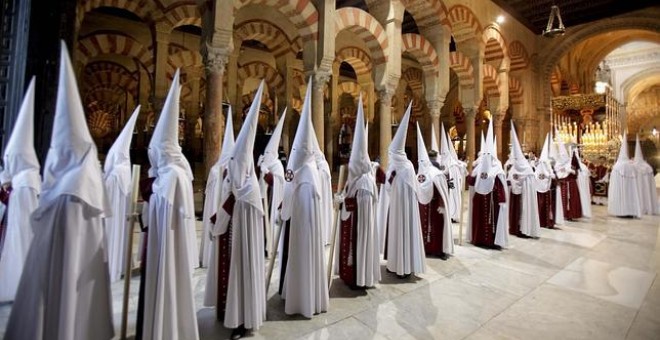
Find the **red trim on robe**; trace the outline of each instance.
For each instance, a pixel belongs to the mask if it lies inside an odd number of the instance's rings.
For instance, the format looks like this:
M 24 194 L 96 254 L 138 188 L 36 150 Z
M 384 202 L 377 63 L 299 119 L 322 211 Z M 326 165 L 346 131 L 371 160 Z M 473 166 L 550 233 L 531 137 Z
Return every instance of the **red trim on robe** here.
M 422 235 L 426 256 L 433 255 L 440 256 L 444 255 L 443 247 L 444 215 L 437 212 L 438 208 L 446 206 L 443 201 L 438 191 L 434 186 L 433 196 L 430 202 L 425 205 L 419 203 L 421 226 L 422 224 Z
M 506 196 L 504 187 L 500 179 L 497 178 L 491 192 L 485 195 L 474 192 L 472 203 L 472 244 L 476 246 L 487 247 L 494 247 L 495 234 L 496 230 L 497 222 L 499 215 L 499 203 L 506 203 Z M 474 176 L 468 176 L 468 184 L 473 187 L 477 179 Z
M 358 208 L 356 198 L 352 197 L 353 198 L 346 198 L 344 202 L 346 210 L 352 213 L 346 221 L 341 221 L 340 230 L 339 259 L 339 276 L 349 287 L 356 287 L 356 278 L 357 237 L 357 228 L 356 228 L 358 213 Z

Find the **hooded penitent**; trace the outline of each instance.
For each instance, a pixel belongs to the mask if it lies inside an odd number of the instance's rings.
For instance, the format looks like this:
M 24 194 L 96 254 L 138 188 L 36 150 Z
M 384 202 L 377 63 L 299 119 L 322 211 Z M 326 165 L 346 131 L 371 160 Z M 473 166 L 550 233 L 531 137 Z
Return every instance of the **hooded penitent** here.
M 282 203 L 284 190 L 284 167 L 279 157 L 279 147 L 284 124 L 286 117 L 287 109 L 285 108 L 274 130 L 264 151 L 264 154 L 260 156 L 257 165 L 260 169 L 260 183 L 261 194 L 264 199 L 268 200 L 270 229 L 266 231 L 267 247 L 267 251 L 271 251 L 272 243 L 273 231 L 276 226 L 277 218 L 279 211 L 278 209 Z M 269 184 L 266 177 L 270 178 L 270 184 Z
M 195 226 L 195 217 L 192 182 L 192 173 L 178 143 L 179 96 L 180 94 L 179 69 L 174 77 L 150 143 L 148 152 L 151 165 L 151 173 L 156 176 L 152 186 L 153 193 L 148 202 L 148 241 L 146 255 L 146 271 L 144 289 L 145 304 L 142 339 L 161 339 L 166 337 L 184 339 L 198 339 L 197 322 L 192 283 L 192 269 L 198 262 L 198 255 Z
M 612 168 L 608 190 L 608 213 L 615 216 L 628 216 L 641 217 L 642 213 L 639 190 L 636 181 L 637 181 L 638 171 L 634 164 L 630 160 L 628 154 L 627 135 L 624 133 L 617 161 Z
M 510 201 L 509 208 L 511 212 L 510 227 L 510 231 L 532 237 L 538 237 L 540 233 L 540 224 L 538 210 L 537 192 L 534 186 L 535 180 L 534 171 L 524 155 L 514 126 L 511 122 L 512 165 L 507 176 L 510 183 Z M 518 207 L 521 210 L 517 211 Z M 516 202 L 513 200 L 520 200 Z
M 202 266 L 208 266 L 206 281 L 206 287 L 204 297 L 204 306 L 210 307 L 215 306 L 217 302 L 218 281 L 218 264 L 219 252 L 216 235 L 212 235 L 213 227 L 212 217 L 217 214 L 218 209 L 220 206 L 220 196 L 223 191 L 228 191 L 223 189 L 225 170 L 233 152 L 235 142 L 234 135 L 232 113 L 231 106 L 228 109 L 221 153 L 218 160 L 212 167 L 209 173 L 205 193 L 205 198 L 203 214 L 203 222 L 204 230 L 200 250 L 200 259 Z
M 129 119 L 109 151 L 104 164 L 104 183 L 112 209 L 112 216 L 105 219 L 105 230 L 108 248 L 108 257 L 110 273 L 110 278 L 113 282 L 120 279 L 124 266 L 125 240 L 128 211 L 130 203 L 131 191 L 131 170 L 130 147 L 137 118 L 139 114 L 140 106 L 138 106 Z
M 263 209 L 258 181 L 254 168 L 253 152 L 264 85 L 263 80 L 259 87 L 239 133 L 228 166 L 228 174 L 222 188 L 229 187 L 235 203 L 229 212 L 232 226 L 231 231 L 231 251 L 224 320 L 224 326 L 228 328 L 236 328 L 242 325 L 246 328 L 256 330 L 262 325 L 266 317 L 265 269 L 264 260 L 264 236 Z M 221 195 L 221 204 L 225 207 L 228 197 Z M 227 210 L 223 209 L 221 216 L 226 215 Z M 222 216 L 217 223 L 224 223 Z M 223 224 L 215 227 L 224 228 Z
M 212 166 L 208 176 L 205 191 L 205 197 L 203 215 L 203 230 L 199 252 L 200 262 L 202 267 L 209 267 L 209 272 L 215 271 L 218 268 L 210 267 L 211 262 L 215 265 L 216 258 L 212 255 L 213 251 L 213 246 L 211 241 L 210 234 L 212 227 L 211 217 L 216 214 L 219 205 L 219 201 L 223 179 L 222 178 L 224 171 L 233 151 L 235 141 L 234 136 L 232 113 L 231 107 L 228 107 L 221 152 L 218 161 Z M 209 300 L 205 299 L 205 306 L 211 306 L 215 305 L 215 297 Z M 205 297 L 210 296 L 210 293 L 215 292 L 214 288 L 208 287 L 205 291 Z M 214 275 L 207 275 L 207 284 L 210 277 L 214 277 Z
M 342 207 L 341 217 L 342 221 L 340 232 L 342 236 L 339 241 L 339 261 L 340 277 L 348 284 L 353 286 L 368 287 L 374 286 L 380 279 L 379 238 L 376 223 L 377 190 L 375 178 L 372 174 L 372 167 L 368 152 L 367 131 L 365 125 L 363 103 L 361 95 L 358 101 L 356 120 L 350 157 L 348 167 L 349 171 L 345 194 L 348 199 L 355 199 L 355 208 L 348 211 L 346 203 Z
M 7 209 L 7 225 L 8 229 L 5 235 L 4 244 L 0 258 L 0 302 L 13 300 L 16 292 L 26 258 L 33 236 L 33 232 L 30 221 L 30 215 L 38 206 L 38 197 L 41 187 L 40 166 L 34 148 L 34 104 L 35 82 L 33 77 L 26 92 L 9 140 L 5 149 L 4 158 L 4 170 L 2 175 L 5 179 L 3 184 L 11 183 L 11 192 Z
M 420 211 L 424 244 L 427 252 L 436 253 L 433 255 L 452 254 L 454 250 L 450 216 L 449 194 L 447 180 L 445 173 L 434 166 L 429 158 L 419 124 L 417 124 L 418 173 L 417 177 L 419 184 L 418 197 L 420 205 Z M 436 189 L 439 197 L 435 197 Z M 439 242 L 440 237 L 443 242 Z
M 445 132 L 444 125 L 442 125 L 441 130 L 442 139 L 441 152 L 440 168 L 448 167 L 449 174 L 450 178 L 453 183 L 453 189 L 449 189 L 449 210 L 451 214 L 451 220 L 459 221 L 461 213 L 462 203 L 462 194 L 464 190 L 465 176 L 468 174 L 467 169 L 467 164 L 459 160 L 453 146 L 447 133 Z
M 557 138 L 556 150 L 555 159 L 555 163 L 554 168 L 558 178 L 561 179 L 565 178 L 573 172 L 571 165 L 571 157 L 569 157 L 567 150 L 563 141 L 561 138 Z M 559 136 L 559 134 L 557 133 L 554 135 Z
M 579 154 L 577 147 L 573 149 L 573 156 L 579 165 L 579 169 L 577 175 L 577 179 L 579 191 L 581 205 L 583 217 L 587 218 L 591 218 L 591 187 L 590 172 L 587 166 L 582 161 Z
M 39 207 L 32 215 L 32 226 L 38 227 L 26 258 L 25 267 L 30 269 L 23 272 L 12 308 L 5 335 L 5 339 L 111 339 L 114 334 L 107 263 L 105 257 L 102 217 L 110 212 L 105 194 L 96 148 L 88 129 L 73 70 L 66 47 L 62 41 L 57 98 L 50 148 L 44 166 L 44 177 Z
M 551 188 L 552 180 L 554 177 L 554 173 L 550 164 L 550 161 L 548 157 L 551 142 L 549 134 L 547 134 L 545 140 L 541 153 L 536 165 L 535 170 L 535 185 L 537 192 L 542 193 L 548 192 Z
M 408 159 L 405 152 L 405 147 L 408 127 L 411 114 L 412 101 L 408 107 L 392 140 L 389 147 L 389 164 L 386 179 L 385 189 L 388 195 L 379 202 L 379 213 L 389 214 L 388 218 L 382 220 L 387 222 L 387 269 L 399 275 L 405 275 L 413 273 L 423 273 L 425 270 L 423 242 L 421 232 L 421 223 L 419 214 L 417 177 L 412 164 Z M 380 229 L 380 233 L 385 233 L 385 229 Z
M 284 199 L 282 205 L 282 220 L 287 221 L 289 232 L 288 260 L 286 266 L 282 290 L 282 296 L 285 300 L 285 314 L 301 314 L 306 317 L 311 317 L 316 314 L 327 310 L 329 302 L 328 283 L 326 279 L 326 266 L 324 250 L 324 236 L 320 190 L 319 170 L 316 161 L 315 155 L 318 143 L 311 123 L 311 90 L 312 84 L 310 78 L 307 89 L 302 111 L 296 132 L 285 174 L 286 182 Z
M 476 177 L 476 182 L 474 188 L 477 193 L 484 195 L 489 193 L 492 191 L 496 176 L 505 176 L 504 172 L 495 155 L 496 153 L 494 149 L 494 139 L 492 121 L 489 124 L 484 145 L 482 148 L 482 154 L 480 157 L 480 161 L 476 165 L 472 171 L 472 175 Z
M 658 200 L 654 177 L 653 173 L 653 169 L 644 159 L 639 138 L 637 135 L 636 142 L 634 160 L 633 162 L 638 172 L 636 181 L 638 186 L 638 190 L 640 195 L 640 201 L 642 205 L 642 213 L 650 215 L 658 215 Z

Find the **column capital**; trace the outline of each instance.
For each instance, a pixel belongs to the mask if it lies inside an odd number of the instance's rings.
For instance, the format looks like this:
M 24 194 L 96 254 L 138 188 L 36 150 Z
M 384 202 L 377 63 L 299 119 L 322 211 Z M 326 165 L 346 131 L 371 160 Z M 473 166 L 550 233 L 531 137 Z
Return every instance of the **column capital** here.
M 214 47 L 207 44 L 204 50 L 205 70 L 206 68 L 207 73 L 215 73 L 224 74 L 226 66 L 228 62 L 232 52 L 227 49 L 223 48 Z
M 463 112 L 464 112 L 466 118 L 473 119 L 475 119 L 478 111 L 478 107 L 477 106 L 473 107 L 468 106 L 468 107 L 463 108 Z
M 329 81 L 332 75 L 330 72 L 326 71 L 316 71 L 313 75 L 313 89 L 317 91 L 323 91 L 325 88 L 325 86 Z
M 154 23 L 155 40 L 159 43 L 169 43 L 172 30 L 172 28 L 169 24 L 165 24 L 165 23 L 160 22 L 155 24 Z
M 386 102 L 391 103 L 391 101 L 396 92 L 395 88 L 389 86 L 385 86 L 377 90 L 379 100 L 382 102 Z
M 439 97 L 439 99 L 427 101 L 427 106 L 429 110 L 431 117 L 440 117 L 441 113 L 441 109 L 444 105 L 444 98 L 440 99 Z

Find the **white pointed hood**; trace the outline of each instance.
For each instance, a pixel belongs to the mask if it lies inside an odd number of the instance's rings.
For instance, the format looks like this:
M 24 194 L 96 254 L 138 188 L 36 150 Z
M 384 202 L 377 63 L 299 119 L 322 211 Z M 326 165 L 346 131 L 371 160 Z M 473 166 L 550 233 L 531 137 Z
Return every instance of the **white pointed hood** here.
M 483 131 L 481 131 L 480 138 L 481 136 L 480 143 L 480 150 L 478 154 L 478 156 L 480 156 L 486 152 L 488 146 L 487 146 L 485 137 L 483 133 Z
M 362 98 L 360 94 L 358 102 L 356 122 L 354 132 L 351 152 L 348 165 L 349 171 L 347 183 L 350 183 L 361 175 L 371 173 L 371 163 L 368 152 L 368 144 L 364 119 L 364 114 Z
M 389 146 L 389 160 L 391 164 L 397 167 L 403 163 L 409 162 L 405 152 L 405 147 L 409 122 L 411 113 L 412 105 L 412 100 L 409 104 L 396 132 Z
M 431 150 L 438 152 L 440 151 L 439 147 L 438 146 L 438 139 L 436 135 L 435 126 L 433 125 L 431 125 Z M 442 133 L 444 133 L 444 126 L 442 123 Z
M 259 165 L 262 171 L 266 171 L 274 162 L 281 162 L 279 159 L 279 146 L 281 141 L 281 137 L 286 116 L 287 108 L 285 108 L 274 130 L 264 151 L 264 154 L 260 157 L 258 166 Z
M 315 162 L 314 156 L 318 143 L 313 128 L 311 120 L 311 93 L 312 81 L 310 76 L 308 84 L 301 114 L 287 164 L 287 171 L 290 170 L 294 172 L 300 169 L 308 162 Z
M 233 117 L 232 108 L 228 107 L 224 136 L 223 137 L 223 142 L 220 156 L 217 163 L 218 167 L 224 166 L 228 163 L 231 158 L 235 144 L 235 140 L 233 124 Z
M 172 83 L 151 139 L 149 145 L 148 155 L 151 164 L 150 175 L 153 176 L 167 167 L 175 166 L 181 168 L 192 181 L 193 175 L 190 166 L 179 145 L 179 99 L 181 90 L 180 81 L 180 71 L 178 68 L 172 80 Z
M 634 161 L 639 163 L 644 162 L 645 162 L 641 147 L 640 141 L 639 139 L 639 135 L 637 135 L 636 138 L 635 153 L 634 157 Z
M 548 157 L 549 152 L 551 143 L 550 135 L 548 133 L 546 137 L 541 154 L 534 170 L 535 176 L 534 186 L 537 192 L 544 193 L 551 189 L 552 180 L 555 176 L 551 166 L 550 161 Z
M 490 153 L 494 156 L 492 157 L 497 157 L 496 150 L 496 143 L 494 134 L 493 127 L 492 119 L 490 119 L 487 131 L 485 138 L 486 138 L 485 143 L 486 141 L 486 153 Z
M 50 148 L 44 166 L 42 192 L 40 198 L 40 206 L 36 213 L 37 216 L 57 201 L 58 197 L 65 195 L 75 196 L 90 207 L 98 214 L 105 213 L 107 217 L 110 211 L 109 204 L 105 194 L 96 146 L 91 136 L 87 125 L 83 108 L 73 70 L 65 43 L 61 41 L 61 57 L 56 107 L 55 111 Z
M 550 139 L 550 138 L 549 134 L 546 134 L 546 136 L 543 147 L 541 151 L 541 153 L 539 157 L 539 161 L 541 161 L 548 162 L 549 160 Z
M 450 165 L 455 161 L 451 152 L 449 149 L 449 145 L 447 135 L 445 131 L 444 124 L 441 124 L 441 143 L 438 158 L 438 162 L 441 166 Z M 434 128 L 432 131 L 432 138 L 434 134 Z
M 130 174 L 131 169 L 130 151 L 130 147 L 136 122 L 140 111 L 140 106 L 138 105 L 108 152 L 104 164 L 104 177 L 106 178 L 112 174 L 115 169 L 124 168 L 125 171 Z M 128 195 L 130 191 L 130 178 L 126 181 L 121 181 L 120 184 L 121 185 L 120 189 L 123 194 Z
M 439 172 L 439 170 L 432 164 L 426 148 L 422 133 L 418 122 L 416 125 L 417 136 L 418 166 L 418 173 L 423 174 L 429 173 L 433 168 Z
M 514 124 L 511 121 L 511 137 L 512 151 L 511 151 L 513 163 L 510 171 L 514 174 L 523 175 L 532 175 L 534 172 L 529 162 L 525 157 L 522 150 L 516 131 Z
M 617 163 L 622 162 L 628 162 L 629 160 L 629 156 L 627 138 L 627 134 L 624 132 L 620 149 L 617 160 Z
M 6 146 L 4 154 L 4 170 L 2 173 L 2 183 L 11 181 L 13 187 L 24 186 L 32 188 L 38 192 L 40 189 L 41 181 L 39 173 L 40 165 L 34 147 L 34 111 L 35 89 L 35 78 L 33 77 L 27 89 L 9 140 Z
M 235 188 L 243 187 L 246 180 L 250 177 L 255 177 L 253 152 L 256 133 L 264 86 L 264 82 L 262 79 L 240 131 L 236 139 L 229 165 L 232 178 L 231 179 Z
M 473 170 L 472 175 L 476 177 L 475 184 L 475 192 L 484 195 L 490 193 L 493 189 L 496 177 L 500 175 L 505 175 L 501 165 L 497 159 L 495 153 L 495 149 L 492 123 L 492 119 L 488 128 L 485 143 L 485 148 L 481 147 L 483 152 Z

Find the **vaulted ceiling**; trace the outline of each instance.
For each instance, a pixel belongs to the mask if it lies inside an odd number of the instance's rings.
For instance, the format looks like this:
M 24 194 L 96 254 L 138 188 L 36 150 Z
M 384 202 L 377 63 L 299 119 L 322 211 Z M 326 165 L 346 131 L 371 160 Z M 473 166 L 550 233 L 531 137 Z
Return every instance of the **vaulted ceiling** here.
M 658 2 L 654 0 L 492 0 L 495 3 L 535 33 L 540 34 L 546 27 L 549 17 L 551 7 L 554 3 L 559 7 L 564 26 L 569 27 L 609 17 L 652 6 L 657 6 Z

